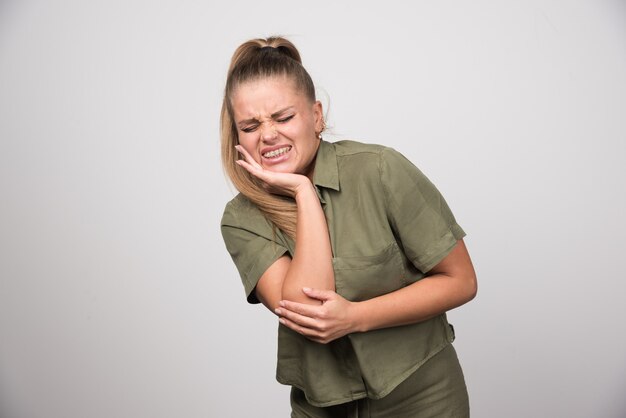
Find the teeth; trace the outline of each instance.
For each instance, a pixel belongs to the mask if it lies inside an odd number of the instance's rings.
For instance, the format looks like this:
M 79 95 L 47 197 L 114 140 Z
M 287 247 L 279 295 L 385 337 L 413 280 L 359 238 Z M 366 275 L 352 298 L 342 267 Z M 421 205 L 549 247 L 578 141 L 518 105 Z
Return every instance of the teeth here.
M 285 153 L 291 149 L 291 147 L 287 146 L 289 147 L 285 147 L 281 148 L 268 152 L 262 155 L 266 158 L 272 158 L 281 155 Z

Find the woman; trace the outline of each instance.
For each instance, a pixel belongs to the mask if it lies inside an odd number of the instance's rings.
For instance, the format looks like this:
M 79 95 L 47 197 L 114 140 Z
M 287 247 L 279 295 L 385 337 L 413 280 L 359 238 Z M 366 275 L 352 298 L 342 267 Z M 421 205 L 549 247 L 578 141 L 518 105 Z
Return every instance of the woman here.
M 226 172 L 240 193 L 226 205 L 221 224 L 223 238 L 241 276 L 249 303 L 261 302 L 279 317 L 277 381 L 291 386 L 292 417 L 469 417 L 467 393 L 461 369 L 452 345 L 453 333 L 444 313 L 471 300 L 476 294 L 476 276 L 463 240 L 464 234 L 439 192 L 419 170 L 394 149 L 351 141 L 327 142 L 320 137 L 325 127 L 321 103 L 316 100 L 313 84 L 294 45 L 282 37 L 249 40 L 235 51 L 229 70 L 221 116 L 222 156 Z

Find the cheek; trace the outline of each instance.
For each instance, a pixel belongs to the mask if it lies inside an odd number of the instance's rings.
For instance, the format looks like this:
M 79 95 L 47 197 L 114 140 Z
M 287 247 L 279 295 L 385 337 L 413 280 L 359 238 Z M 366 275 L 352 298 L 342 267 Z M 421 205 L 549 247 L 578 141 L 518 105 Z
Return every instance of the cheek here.
M 296 125 L 285 126 L 279 129 L 279 133 L 299 143 L 300 146 L 302 146 L 304 142 L 308 141 L 314 137 L 315 135 L 314 125 L 307 123 L 300 123 Z
M 238 136 L 238 143 L 242 146 L 247 149 L 253 146 L 254 142 L 254 137 L 248 133 L 240 133 Z
M 258 160 L 257 152 L 256 147 L 256 141 L 246 135 L 240 135 L 238 140 L 239 144 L 240 145 L 256 160 Z

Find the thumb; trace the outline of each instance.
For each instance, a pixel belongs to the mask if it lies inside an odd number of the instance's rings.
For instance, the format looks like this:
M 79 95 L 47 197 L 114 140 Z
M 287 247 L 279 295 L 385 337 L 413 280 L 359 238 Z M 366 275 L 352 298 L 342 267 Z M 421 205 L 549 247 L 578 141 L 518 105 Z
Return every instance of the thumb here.
M 305 287 L 301 290 L 308 296 L 314 299 L 325 301 L 330 300 L 335 294 L 335 292 L 331 290 L 323 290 L 313 289 L 306 287 Z

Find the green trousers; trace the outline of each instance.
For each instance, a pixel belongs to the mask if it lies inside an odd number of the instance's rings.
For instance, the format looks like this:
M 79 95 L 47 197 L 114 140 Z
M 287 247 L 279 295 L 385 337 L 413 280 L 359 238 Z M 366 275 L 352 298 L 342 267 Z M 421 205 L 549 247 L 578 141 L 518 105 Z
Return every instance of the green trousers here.
M 465 418 L 469 417 L 469 406 L 467 390 L 462 372 L 455 349 L 451 344 L 434 356 L 384 398 L 375 400 L 366 398 L 328 407 L 317 407 L 309 404 L 301 390 L 292 387 L 291 396 L 292 418 Z

